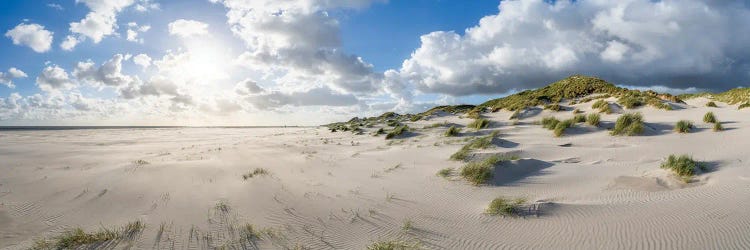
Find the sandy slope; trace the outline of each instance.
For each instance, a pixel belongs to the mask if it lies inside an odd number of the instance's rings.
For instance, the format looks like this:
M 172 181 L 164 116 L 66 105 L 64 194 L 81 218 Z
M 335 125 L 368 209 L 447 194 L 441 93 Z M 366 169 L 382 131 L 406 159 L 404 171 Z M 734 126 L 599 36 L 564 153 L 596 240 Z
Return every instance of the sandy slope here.
M 137 219 L 147 223 L 146 229 L 134 239 L 111 243 L 105 247 L 147 249 L 192 249 L 225 246 L 232 248 L 259 248 L 362 249 L 373 241 L 394 240 L 419 241 L 425 249 L 493 249 L 516 248 L 573 249 L 750 249 L 750 126 L 750 111 L 719 103 L 720 108 L 705 108 L 705 99 L 694 99 L 673 112 L 640 107 L 648 126 L 645 136 L 611 137 L 606 130 L 619 114 L 603 115 L 603 129 L 580 125 L 559 139 L 533 122 L 551 114 L 561 118 L 572 117 L 572 112 L 528 112 L 515 126 L 508 120 L 509 112 L 487 114 L 494 122 L 491 128 L 477 132 L 466 131 L 459 139 L 442 137 L 445 128 L 421 129 L 424 125 L 440 122 L 467 124 L 470 120 L 452 116 L 436 117 L 410 125 L 418 129 L 405 139 L 391 140 L 346 132 L 332 133 L 323 128 L 231 129 L 151 129 L 0 132 L 0 248 L 25 249 L 38 237 L 51 237 L 77 225 L 88 230 L 120 226 Z M 510 152 L 523 159 L 498 165 L 491 185 L 475 187 L 457 178 L 447 180 L 435 175 L 438 170 L 448 167 L 460 168 L 463 163 L 447 159 L 465 143 L 463 139 L 494 130 L 502 132 L 494 148 L 485 152 Z M 685 184 L 658 166 L 668 154 L 687 153 L 708 164 L 712 171 L 699 175 L 693 183 Z M 518 218 L 489 216 L 482 213 L 490 201 L 497 197 L 523 197 L 540 207 L 536 214 Z M 259 241 L 242 241 L 238 228 L 247 223 L 270 230 L 274 236 L 264 235 Z M 728 130 L 716 134 L 700 120 L 705 112 L 711 110 Z M 679 119 L 691 119 L 699 128 L 691 134 L 671 133 L 671 126 Z M 258 167 L 267 168 L 272 174 L 243 180 L 242 175 Z M 591 103 L 575 105 L 589 113 Z M 407 220 L 413 226 L 407 230 L 402 229 Z

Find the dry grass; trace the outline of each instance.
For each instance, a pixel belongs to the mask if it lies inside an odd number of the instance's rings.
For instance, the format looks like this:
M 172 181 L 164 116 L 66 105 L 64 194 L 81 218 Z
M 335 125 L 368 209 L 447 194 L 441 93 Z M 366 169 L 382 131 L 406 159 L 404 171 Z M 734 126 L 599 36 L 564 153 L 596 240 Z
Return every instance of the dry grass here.
M 244 181 L 254 177 L 259 176 L 264 176 L 269 174 L 271 173 L 267 170 L 263 168 L 255 168 L 254 170 L 248 173 L 242 175 Z

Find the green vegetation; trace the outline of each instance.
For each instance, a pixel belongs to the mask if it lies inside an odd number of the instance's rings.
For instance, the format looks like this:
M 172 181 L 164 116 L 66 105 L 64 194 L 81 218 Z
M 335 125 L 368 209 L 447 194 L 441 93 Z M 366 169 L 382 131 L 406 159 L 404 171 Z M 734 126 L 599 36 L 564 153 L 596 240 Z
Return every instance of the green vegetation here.
M 600 122 L 600 115 L 595 113 L 591 113 L 593 114 L 589 114 L 586 120 L 586 122 L 590 125 L 594 126 L 598 126 Z
M 403 223 L 402 228 L 403 231 L 407 232 L 413 229 L 414 227 L 413 222 L 409 219 L 405 219 Z
M 661 165 L 660 167 L 664 169 L 672 170 L 676 174 L 686 180 L 695 175 L 696 169 L 704 169 L 701 165 L 693 160 L 689 155 L 682 155 L 678 156 L 674 155 L 670 155 Z
M 478 138 L 471 141 L 467 144 L 463 146 L 460 150 L 450 156 L 450 160 L 466 160 L 471 150 L 476 149 L 484 149 L 489 148 L 492 144 L 492 139 L 498 135 L 497 131 L 493 131 L 490 135 Z
M 624 107 L 628 109 L 631 109 L 639 107 L 643 105 L 644 104 L 641 98 L 634 96 L 630 95 L 626 95 L 618 99 L 618 103 Z
M 445 122 L 439 123 L 435 123 L 427 125 L 426 125 L 422 128 L 426 129 L 435 128 L 447 125 L 448 124 L 447 121 Z
M 371 134 L 374 136 L 378 136 L 382 134 L 385 134 L 386 133 L 384 128 L 380 128 Z
M 586 116 L 583 114 L 578 114 L 574 116 L 572 120 L 573 120 L 573 122 L 577 123 L 581 123 L 586 122 Z
M 714 123 L 713 130 L 715 132 L 719 132 L 724 130 L 724 129 L 720 122 L 716 121 L 718 122 Z
M 692 128 L 693 130 L 693 125 L 691 121 L 685 120 L 681 120 L 677 122 L 674 128 L 674 131 L 680 133 L 689 133 Z
M 499 198 L 493 199 L 486 210 L 486 213 L 491 215 L 514 216 L 519 215 L 521 206 L 527 201 L 521 198 L 517 199 L 513 201 L 500 197 Z
M 476 119 L 472 122 L 467 125 L 467 127 L 477 129 L 475 130 L 479 130 L 488 127 L 490 123 L 490 121 L 486 119 L 481 118 L 477 118 L 479 119 Z
M 80 228 L 71 229 L 62 233 L 62 234 L 51 239 L 43 239 L 37 240 L 31 248 L 35 250 L 50 249 L 77 249 L 83 247 L 115 240 L 131 240 L 145 228 L 145 224 L 139 221 L 129 223 L 120 229 L 108 229 L 104 228 L 99 231 L 89 233 Z
M 708 112 L 704 115 L 703 120 L 706 123 L 716 123 L 717 121 L 716 117 L 715 116 L 712 112 Z
M 750 103 L 744 103 L 738 106 L 738 110 L 741 109 L 747 108 L 750 107 Z
M 453 174 L 454 170 L 454 168 L 445 168 L 438 171 L 437 175 L 442 177 L 445 178 L 449 177 Z
M 417 249 L 421 248 L 419 243 L 412 243 L 404 241 L 379 241 L 381 242 L 376 242 L 368 246 L 367 245 L 367 250 L 408 250 Z
M 409 128 L 408 127 L 407 125 L 402 125 L 395 127 L 393 130 L 386 135 L 386 140 L 394 138 L 397 136 L 401 135 L 405 132 L 407 132 Z
M 516 156 L 498 155 L 495 155 L 479 161 L 473 161 L 468 163 L 461 168 L 460 175 L 468 181 L 475 185 L 480 185 L 485 183 L 491 179 L 493 175 L 493 170 L 495 165 L 500 162 L 504 161 L 515 160 L 519 158 Z
M 553 131 L 555 137 L 559 137 L 563 135 L 565 130 L 571 127 L 575 124 L 574 120 L 570 119 L 569 119 L 561 122 L 557 123 Z
M 412 122 L 414 122 L 418 121 L 424 117 L 421 115 L 413 115 L 408 119 Z
M 520 117 L 520 110 L 516 110 L 516 112 L 515 110 L 509 118 L 510 120 L 519 119 Z
M 747 103 L 750 99 L 750 88 L 736 88 L 720 93 L 708 93 L 686 94 L 678 96 L 683 99 L 688 99 L 698 97 L 705 97 L 717 101 L 723 102 L 732 105 L 739 103 Z
M 263 168 L 256 168 L 251 172 L 247 173 L 242 176 L 244 181 L 245 180 L 258 176 L 267 175 L 271 173 L 267 170 Z
M 592 105 L 592 109 L 598 109 L 600 113 L 604 113 L 608 114 L 612 113 L 611 109 L 610 108 L 609 102 L 600 99 L 593 104 Z
M 447 131 L 446 129 L 445 136 L 447 137 L 451 137 L 456 136 L 460 133 L 461 129 L 454 126 L 451 126 Z
M 715 102 L 711 101 L 710 100 L 707 104 L 706 102 L 706 107 L 718 107 Z
M 625 135 L 630 136 L 637 135 L 642 133 L 644 128 L 643 118 L 640 113 L 627 113 L 629 114 L 624 114 L 619 117 L 616 121 L 615 126 L 611 132 L 612 135 Z
M 545 105 L 544 109 L 547 110 L 557 111 L 561 111 L 562 109 L 562 107 L 558 104 L 548 104 L 550 105 Z
M 472 105 L 455 105 L 451 106 L 437 106 L 430 109 L 422 113 L 418 114 L 419 115 L 423 117 L 432 115 L 438 112 L 443 112 L 451 114 L 459 114 L 466 113 L 472 110 L 476 106 Z
M 541 122 L 542 127 L 550 130 L 556 129 L 555 128 L 560 121 L 554 117 L 546 117 L 542 119 Z

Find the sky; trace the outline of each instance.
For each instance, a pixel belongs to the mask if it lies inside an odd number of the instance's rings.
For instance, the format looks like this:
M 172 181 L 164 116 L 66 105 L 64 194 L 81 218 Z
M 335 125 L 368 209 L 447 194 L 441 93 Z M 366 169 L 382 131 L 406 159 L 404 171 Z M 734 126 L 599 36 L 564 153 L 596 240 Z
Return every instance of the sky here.
M 472 0 L 217 0 L 8 0 L 0 3 L 0 125 L 174 125 L 183 126 L 258 125 L 315 125 L 386 112 L 419 112 L 436 105 L 468 103 L 474 104 L 526 89 L 540 87 L 573 74 L 594 75 L 624 87 L 671 92 L 721 91 L 750 84 L 750 3 L 746 1 L 687 0 L 673 1 L 633 0 L 614 1 Z

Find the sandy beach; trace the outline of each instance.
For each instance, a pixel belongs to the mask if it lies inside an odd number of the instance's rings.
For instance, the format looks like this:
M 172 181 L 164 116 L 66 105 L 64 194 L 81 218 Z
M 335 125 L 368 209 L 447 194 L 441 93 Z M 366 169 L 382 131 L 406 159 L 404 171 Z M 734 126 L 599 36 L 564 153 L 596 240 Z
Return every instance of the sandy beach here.
M 157 249 L 235 248 L 286 249 L 362 249 L 381 240 L 407 242 L 429 249 L 750 249 L 750 173 L 748 149 L 750 145 L 750 116 L 735 106 L 722 103 L 716 108 L 705 107 L 706 98 L 695 98 L 668 111 L 644 107 L 633 110 L 643 113 L 646 128 L 642 136 L 612 137 L 607 130 L 624 110 L 602 115 L 600 127 L 578 125 L 559 138 L 535 123 L 543 117 L 570 118 L 573 112 L 537 110 L 510 122 L 511 112 L 503 111 L 485 114 L 491 122 L 490 127 L 476 131 L 466 128 L 456 137 L 444 137 L 446 125 L 429 128 L 431 124 L 446 124 L 462 127 L 473 120 L 456 115 L 438 114 L 408 124 L 412 129 L 406 134 L 391 140 L 368 134 L 378 128 L 367 128 L 365 133 L 331 132 L 326 128 L 202 128 L 0 131 L 0 246 L 4 249 L 28 249 L 37 239 L 52 238 L 76 226 L 88 231 L 116 228 L 138 220 L 146 226 L 135 235 L 99 246 L 108 248 Z M 454 174 L 442 178 L 435 173 L 445 168 L 459 168 L 466 163 L 448 159 L 470 139 L 494 132 L 500 132 L 489 147 L 473 154 L 505 153 L 518 158 L 495 165 L 493 177 L 487 184 L 475 186 Z M 659 165 L 669 154 L 689 154 L 709 168 L 687 183 Z M 491 216 L 484 212 L 491 200 L 498 197 L 526 199 L 525 212 L 519 216 Z M 725 131 L 715 132 L 700 118 L 710 110 L 723 122 Z M 673 123 L 682 119 L 693 120 L 696 129 L 684 135 L 672 131 Z M 258 237 L 249 239 L 241 234 L 248 224 L 254 226 Z M 569 106 L 592 113 L 590 102 Z M 246 175 L 259 167 L 267 173 Z

